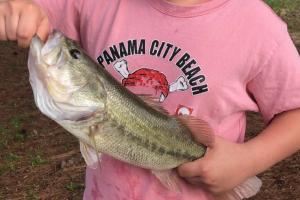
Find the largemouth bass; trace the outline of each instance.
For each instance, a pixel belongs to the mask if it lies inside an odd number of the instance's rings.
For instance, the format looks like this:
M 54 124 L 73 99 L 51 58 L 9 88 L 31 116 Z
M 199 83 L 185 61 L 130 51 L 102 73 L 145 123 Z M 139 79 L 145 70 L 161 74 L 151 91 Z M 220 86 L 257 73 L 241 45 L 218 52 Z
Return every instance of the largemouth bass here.
M 135 95 L 123 86 L 116 80 L 101 66 L 92 61 L 78 44 L 64 36 L 61 32 L 55 31 L 44 45 L 36 35 L 32 40 L 29 56 L 30 81 L 33 91 L 36 104 L 43 114 L 55 121 L 80 140 L 82 153 L 88 165 L 94 163 L 96 158 L 90 155 L 91 149 L 100 153 L 104 153 L 123 161 L 152 171 L 167 188 L 172 189 L 177 187 L 169 172 L 183 163 L 195 160 L 204 156 L 207 146 L 213 142 L 213 134 L 207 123 L 199 119 L 185 116 L 177 117 L 171 116 L 150 97 L 146 95 Z M 198 133 L 200 143 L 194 141 L 192 137 L 194 131 Z M 255 194 L 259 189 L 260 185 L 254 192 Z

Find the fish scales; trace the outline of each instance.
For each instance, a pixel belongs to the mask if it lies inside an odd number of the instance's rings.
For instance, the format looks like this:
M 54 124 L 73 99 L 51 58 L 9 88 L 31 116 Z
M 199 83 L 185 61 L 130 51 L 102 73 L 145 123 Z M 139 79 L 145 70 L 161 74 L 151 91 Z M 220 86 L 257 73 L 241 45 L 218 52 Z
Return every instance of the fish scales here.
M 95 138 L 96 143 L 96 147 L 100 147 L 99 151 L 110 154 L 120 160 L 135 164 L 137 166 L 150 169 L 161 170 L 170 169 L 175 167 L 182 162 L 178 158 L 171 154 L 165 153 L 163 154 L 159 152 L 158 145 L 154 148 L 153 144 L 149 143 L 149 145 L 145 145 L 146 141 L 142 141 L 142 138 L 135 137 L 129 134 L 124 134 L 123 130 L 116 131 L 116 129 L 112 132 L 109 131 L 111 124 L 108 124 L 108 127 L 103 126 L 104 131 L 107 128 L 108 130 L 96 135 Z M 112 146 L 116 148 L 108 148 Z
M 147 116 L 142 114 L 135 116 L 141 112 L 136 112 L 137 108 L 139 105 L 143 106 L 144 102 L 129 102 L 127 98 L 124 93 L 118 93 L 115 95 L 107 95 L 110 96 L 114 96 L 118 95 L 123 96 L 116 98 L 107 100 L 108 113 L 112 115 L 110 116 L 114 121 L 115 119 L 115 123 L 122 124 L 123 130 L 121 132 L 126 135 L 128 140 L 132 140 L 137 144 L 139 148 L 144 148 L 148 149 L 143 157 L 144 158 L 149 156 L 150 152 L 154 152 L 156 154 L 152 155 L 159 158 L 164 154 L 175 157 L 182 162 L 182 158 L 186 161 L 195 159 L 200 157 L 202 153 L 199 149 L 199 145 L 195 145 L 190 148 L 192 142 L 187 142 L 186 138 L 184 134 L 178 131 L 182 127 L 175 127 L 179 125 L 175 119 L 171 118 L 166 118 L 163 114 L 159 113 L 151 108 L 148 109 L 147 112 L 153 111 L 157 116 L 152 118 L 146 117 L 144 118 L 139 116 Z M 128 102 L 125 107 L 125 110 L 118 107 L 114 105 L 120 105 L 124 106 L 119 102 L 127 102 Z M 189 147 L 192 153 L 182 150 Z M 154 121 L 149 123 L 151 125 L 145 125 L 145 121 L 150 121 Z M 136 160 L 134 164 L 140 165 Z M 134 119 L 136 123 L 131 123 Z M 174 166 L 178 165 L 177 161 Z M 128 148 L 132 148 L 131 144 Z M 146 109 L 142 109 L 141 108 L 142 112 Z M 110 85 L 109 83 L 104 85 Z
M 113 119 L 114 119 L 120 124 L 126 125 L 126 127 L 131 127 L 130 131 L 135 132 L 138 130 L 144 130 L 138 132 L 145 137 L 151 137 L 156 138 L 161 136 L 165 136 L 167 138 L 171 137 L 175 137 L 180 140 L 192 140 L 189 136 L 185 135 L 181 129 L 185 129 L 185 132 L 189 132 L 186 128 L 181 125 L 178 121 L 171 117 L 167 117 L 146 104 L 138 99 L 131 100 L 129 95 L 121 91 L 112 90 L 111 94 L 108 95 L 107 106 L 108 113 L 110 113 Z M 111 89 L 107 88 L 109 94 Z M 146 133 L 152 131 L 151 135 Z M 143 131 L 148 131 L 144 134 Z M 112 85 L 110 84 L 104 84 L 107 85 Z M 182 132 L 179 133 L 180 129 Z M 136 122 L 138 123 L 131 123 Z

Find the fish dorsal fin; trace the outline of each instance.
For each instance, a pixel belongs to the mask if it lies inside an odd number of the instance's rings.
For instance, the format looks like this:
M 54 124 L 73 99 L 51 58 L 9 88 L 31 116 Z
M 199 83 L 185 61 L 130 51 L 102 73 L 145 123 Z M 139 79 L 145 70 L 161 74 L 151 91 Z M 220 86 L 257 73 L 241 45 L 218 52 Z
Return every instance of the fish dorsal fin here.
M 141 95 L 138 95 L 141 99 L 143 101 L 151 107 L 159 112 L 164 114 L 169 115 L 169 112 L 164 108 L 163 108 L 159 102 L 159 99 L 151 96 L 149 95 L 143 94 L 139 94 Z
M 207 122 L 201 119 L 196 118 L 196 117 L 185 115 L 175 117 L 183 124 L 186 125 L 191 132 L 193 137 L 195 141 L 200 143 L 208 147 L 212 147 L 212 146 L 214 142 L 214 132 L 213 130 Z

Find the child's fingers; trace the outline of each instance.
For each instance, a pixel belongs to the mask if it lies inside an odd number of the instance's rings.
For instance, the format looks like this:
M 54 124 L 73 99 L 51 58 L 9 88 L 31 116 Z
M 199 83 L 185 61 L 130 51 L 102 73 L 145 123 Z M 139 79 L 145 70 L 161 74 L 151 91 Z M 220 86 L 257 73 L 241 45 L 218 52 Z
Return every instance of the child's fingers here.
M 17 32 L 17 37 L 18 45 L 21 47 L 27 47 L 29 44 L 31 39 L 35 33 L 37 29 L 38 17 L 37 15 L 33 13 L 29 15 L 28 13 L 24 13 L 24 11 L 21 15 Z M 31 23 L 28 23 L 29 22 Z
M 5 22 L 4 7 L 4 3 L 0 1 L 0 40 L 7 40 L 5 28 Z
M 21 13 L 17 31 L 17 37 L 18 45 L 21 47 L 25 47 L 29 46 L 31 39 L 37 31 L 37 27 L 41 20 L 41 17 L 39 12 L 30 12 L 23 10 Z
M 211 177 L 209 177 L 207 172 L 205 172 L 205 167 L 204 167 L 200 165 L 191 164 L 182 167 L 185 167 L 181 169 L 180 169 L 179 173 L 181 177 L 183 177 L 186 181 L 187 182 L 193 185 L 199 186 L 200 187 L 205 190 L 215 194 L 218 193 L 219 193 L 222 191 L 219 187 L 219 186 L 215 184 L 215 179 L 214 179 Z
M 196 177 L 201 176 L 203 170 L 202 163 L 202 159 L 197 160 L 192 162 L 185 163 L 178 167 L 177 170 L 178 173 L 181 177 L 186 178 Z
M 19 26 L 18 24 L 17 38 L 19 46 L 23 47 L 27 47 L 30 43 L 32 38 L 35 34 L 38 34 L 40 38 L 44 41 L 47 37 L 49 33 L 49 23 L 48 19 L 45 14 L 43 14 L 41 10 L 40 11 L 38 7 L 31 7 L 32 11 L 29 15 L 28 10 L 23 10 L 20 17 Z
M 0 40 L 7 40 L 6 32 L 5 29 L 5 22 L 4 17 L 1 17 L 0 15 Z
M 202 186 L 205 187 L 205 184 L 203 182 L 201 177 L 199 176 L 195 176 L 197 177 L 186 178 L 185 180 L 190 183 L 194 185 Z
M 30 41 L 37 32 L 44 41 L 49 33 L 49 23 L 47 17 L 41 9 L 41 8 L 31 1 L 4 1 L 6 2 L 0 0 L 0 40 L 10 40 L 14 41 L 16 40 L 21 47 L 25 47 L 29 46 Z
M 17 36 L 16 32 L 17 32 L 18 23 L 19 19 L 19 13 L 17 12 L 12 12 L 12 14 L 10 15 L 6 15 L 5 18 L 5 25 L 6 35 L 8 39 L 9 40 L 13 41 L 16 40 Z
M 47 38 L 50 32 L 50 25 L 49 21 L 47 17 L 45 17 L 41 22 L 38 27 L 37 31 L 37 35 L 41 38 L 42 41 L 46 41 Z

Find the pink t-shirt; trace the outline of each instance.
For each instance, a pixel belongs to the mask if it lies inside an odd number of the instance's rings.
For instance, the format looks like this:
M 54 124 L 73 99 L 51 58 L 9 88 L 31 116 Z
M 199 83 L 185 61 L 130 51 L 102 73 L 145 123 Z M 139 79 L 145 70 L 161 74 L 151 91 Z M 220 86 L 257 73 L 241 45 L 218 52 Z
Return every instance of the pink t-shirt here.
M 267 122 L 280 112 L 300 107 L 300 61 L 299 56 L 288 34 L 286 25 L 261 0 L 213 0 L 194 6 L 177 6 L 161 0 L 37 0 L 46 10 L 54 27 L 61 30 L 70 37 L 79 41 L 93 59 L 103 64 L 108 71 L 124 85 L 135 93 L 150 94 L 159 98 L 163 106 L 173 115 L 187 114 L 206 120 L 212 127 L 216 134 L 234 142 L 242 142 L 244 138 L 246 122 L 245 111 L 260 111 Z M 97 169 L 87 168 L 84 199 L 91 200 L 204 200 L 213 199 L 199 188 L 181 182 L 182 193 L 168 192 L 149 171 L 127 164 L 104 155 L 100 165 Z

